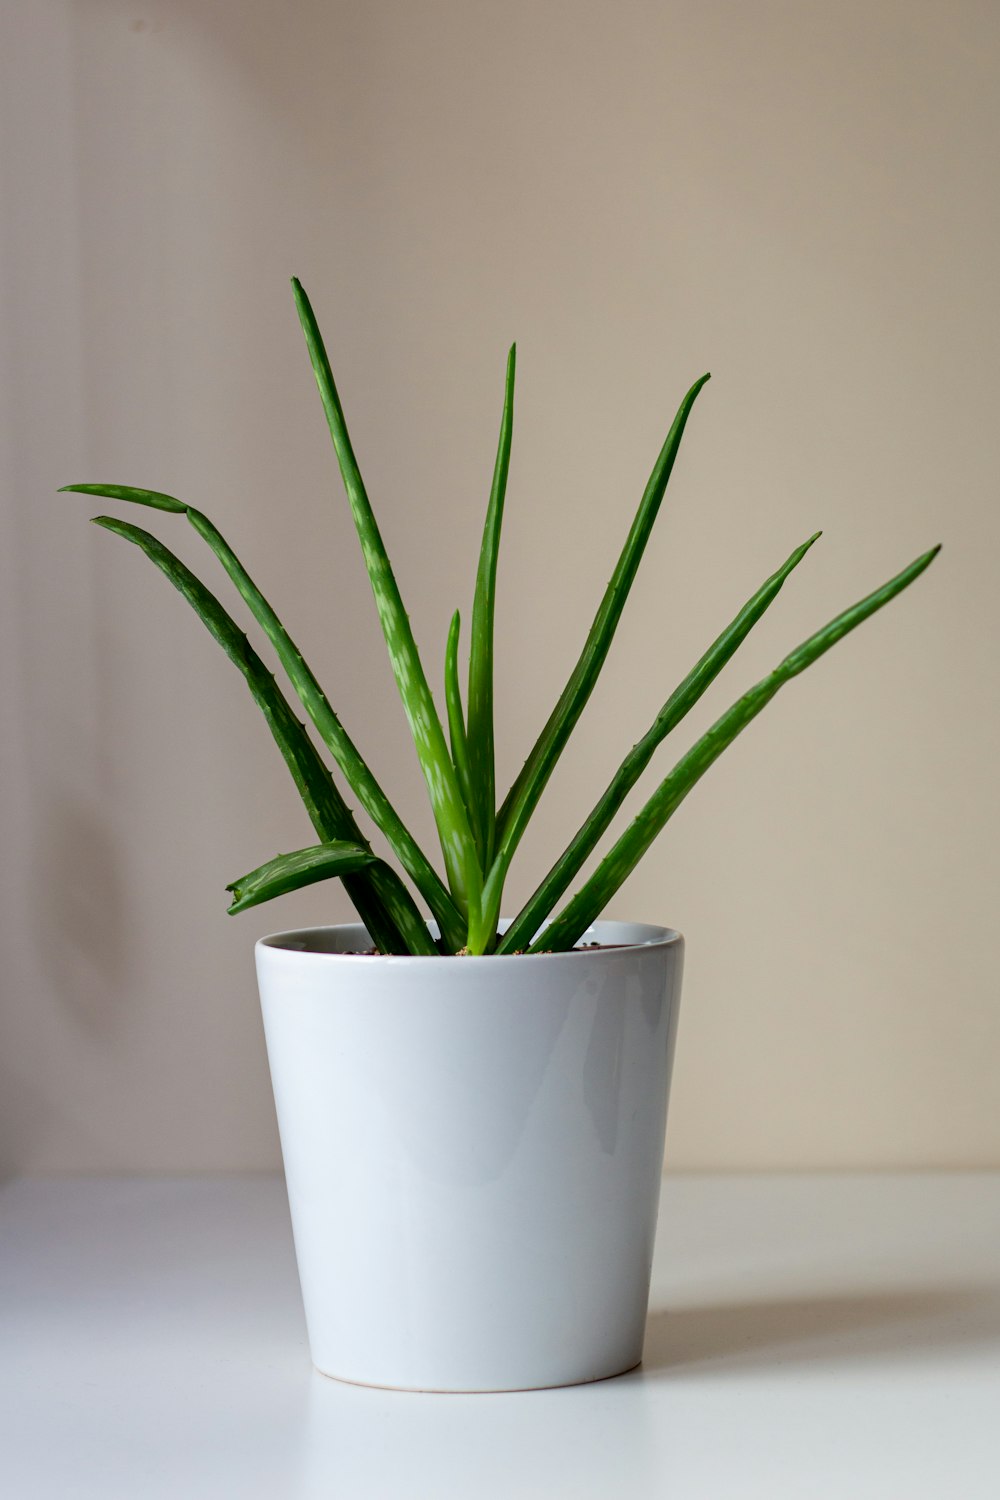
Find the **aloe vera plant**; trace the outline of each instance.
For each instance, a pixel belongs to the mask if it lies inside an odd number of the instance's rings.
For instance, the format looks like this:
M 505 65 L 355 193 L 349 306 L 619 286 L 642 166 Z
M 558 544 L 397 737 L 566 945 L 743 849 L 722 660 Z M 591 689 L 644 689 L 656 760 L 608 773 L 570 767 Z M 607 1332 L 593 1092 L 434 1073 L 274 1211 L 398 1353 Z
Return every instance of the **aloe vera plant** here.
M 229 885 L 232 914 L 317 881 L 340 877 L 377 948 L 383 953 L 482 954 L 570 950 L 605 907 L 702 775 L 783 686 L 920 576 L 940 550 L 934 547 L 809 637 L 739 699 L 684 753 L 561 911 L 557 908 L 661 743 L 679 725 L 739 647 L 820 535 L 806 539 L 749 599 L 668 698 L 645 734 L 630 750 L 594 807 L 525 905 L 501 934 L 498 928 L 505 881 L 520 839 L 599 676 L 663 498 L 689 415 L 708 374 L 686 393 L 661 449 L 578 661 L 510 790 L 498 807 L 494 755 L 493 651 L 497 560 L 510 458 L 514 407 L 515 349 L 508 355 L 500 434 L 481 547 L 471 619 L 466 696 L 461 693 L 459 613 L 451 621 L 444 662 L 445 722 L 440 717 L 357 462 L 323 341 L 307 293 L 293 280 L 295 301 L 398 687 L 431 804 L 441 848 L 443 878 L 413 837 L 346 730 L 288 632 L 221 533 L 202 512 L 163 492 L 113 484 L 75 484 L 64 489 L 114 499 L 184 516 L 208 545 L 253 615 L 306 715 L 360 805 L 388 843 L 410 885 L 391 865 L 375 856 L 313 740 L 256 650 L 217 598 L 160 540 L 134 524 L 99 515 L 94 522 L 137 545 L 184 596 L 245 678 L 294 779 L 319 842 L 267 861 Z

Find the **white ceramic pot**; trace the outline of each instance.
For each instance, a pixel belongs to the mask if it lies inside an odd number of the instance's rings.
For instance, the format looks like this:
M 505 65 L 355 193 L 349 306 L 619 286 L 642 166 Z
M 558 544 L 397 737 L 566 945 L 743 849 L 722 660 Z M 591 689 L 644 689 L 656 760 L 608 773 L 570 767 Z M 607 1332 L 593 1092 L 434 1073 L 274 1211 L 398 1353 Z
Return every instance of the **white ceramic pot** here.
M 369 957 L 346 952 L 369 945 L 362 926 L 341 926 L 272 935 L 256 944 L 257 969 L 298 1263 L 313 1361 L 322 1373 L 359 1383 L 417 1390 L 494 1391 L 573 1384 L 619 1374 L 641 1361 L 683 955 L 682 936 L 665 928 L 601 921 L 582 941 L 621 945 L 554 955 L 489 957 Z

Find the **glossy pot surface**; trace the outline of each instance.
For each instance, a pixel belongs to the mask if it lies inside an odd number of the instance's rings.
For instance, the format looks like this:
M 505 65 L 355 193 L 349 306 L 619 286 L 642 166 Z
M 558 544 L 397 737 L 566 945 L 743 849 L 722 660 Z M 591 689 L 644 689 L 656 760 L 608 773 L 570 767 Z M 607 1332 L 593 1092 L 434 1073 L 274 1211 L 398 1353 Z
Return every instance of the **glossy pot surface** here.
M 360 1383 L 421 1390 L 496 1391 L 578 1383 L 621 1373 L 641 1360 L 683 958 L 683 939 L 670 929 L 598 921 L 582 941 L 610 945 L 554 955 L 487 957 L 382 957 L 349 953 L 369 945 L 363 927 L 353 925 L 276 934 L 256 944 L 257 969 L 298 1262 L 313 1360 L 325 1374 Z

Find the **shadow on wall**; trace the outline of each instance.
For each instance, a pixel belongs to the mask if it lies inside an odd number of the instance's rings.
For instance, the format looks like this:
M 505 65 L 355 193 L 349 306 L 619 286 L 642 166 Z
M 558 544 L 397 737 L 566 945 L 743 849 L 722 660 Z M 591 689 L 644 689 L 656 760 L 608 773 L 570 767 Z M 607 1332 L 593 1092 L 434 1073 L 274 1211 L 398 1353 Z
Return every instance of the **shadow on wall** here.
M 81 798 L 52 795 L 36 820 L 37 838 L 29 873 L 30 936 L 40 973 L 49 981 L 48 990 L 62 1015 L 88 1035 L 105 1035 L 114 1027 L 120 1013 L 128 967 L 125 894 L 119 871 L 120 865 L 107 822 L 96 816 Z

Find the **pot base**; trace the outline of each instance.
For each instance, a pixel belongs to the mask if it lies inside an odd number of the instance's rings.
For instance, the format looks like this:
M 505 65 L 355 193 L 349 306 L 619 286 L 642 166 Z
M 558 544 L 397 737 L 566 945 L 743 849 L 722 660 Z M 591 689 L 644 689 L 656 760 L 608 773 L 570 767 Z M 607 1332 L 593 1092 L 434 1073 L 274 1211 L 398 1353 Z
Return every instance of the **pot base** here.
M 564 1389 L 585 1384 L 593 1384 L 618 1378 L 640 1368 L 641 1359 L 608 1374 L 576 1380 L 556 1382 L 551 1384 L 489 1388 L 458 1388 L 402 1386 L 358 1380 L 326 1371 L 315 1365 L 313 1369 L 324 1378 L 359 1388 L 390 1391 L 411 1394 L 468 1395 L 503 1394 L 514 1394 L 547 1389 Z

